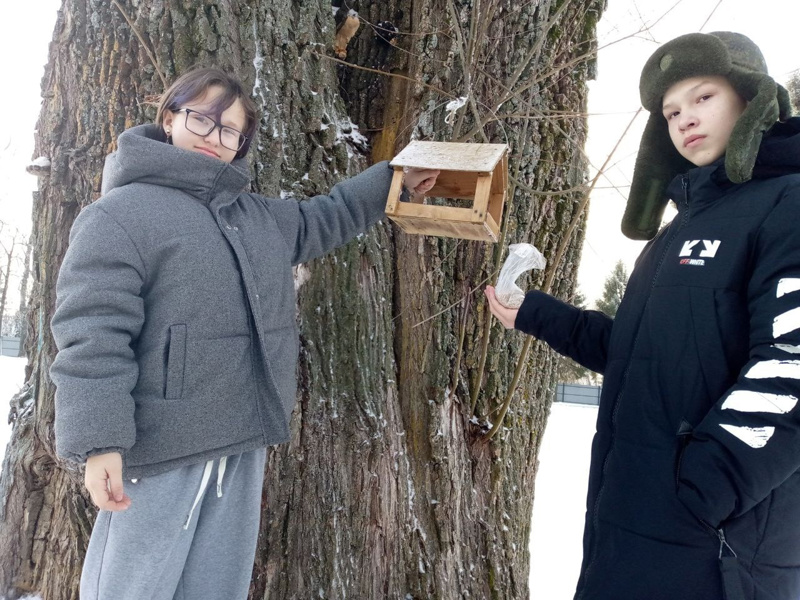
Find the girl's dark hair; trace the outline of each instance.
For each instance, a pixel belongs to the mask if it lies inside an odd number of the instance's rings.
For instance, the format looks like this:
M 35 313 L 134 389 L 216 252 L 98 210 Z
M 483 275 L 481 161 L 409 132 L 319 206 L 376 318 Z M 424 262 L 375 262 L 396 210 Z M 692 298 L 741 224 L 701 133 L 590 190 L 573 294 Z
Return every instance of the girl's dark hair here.
M 244 110 L 246 119 L 243 133 L 247 138 L 243 146 L 237 153 L 235 158 L 243 158 L 247 154 L 254 135 L 257 123 L 257 112 L 255 104 L 244 91 L 241 82 L 219 69 L 215 68 L 193 68 L 182 75 L 160 96 L 158 106 L 156 120 L 156 125 L 163 126 L 165 111 L 174 111 L 201 97 L 213 86 L 219 86 L 225 91 L 217 98 L 209 111 L 209 115 L 219 120 L 223 112 L 239 99 Z

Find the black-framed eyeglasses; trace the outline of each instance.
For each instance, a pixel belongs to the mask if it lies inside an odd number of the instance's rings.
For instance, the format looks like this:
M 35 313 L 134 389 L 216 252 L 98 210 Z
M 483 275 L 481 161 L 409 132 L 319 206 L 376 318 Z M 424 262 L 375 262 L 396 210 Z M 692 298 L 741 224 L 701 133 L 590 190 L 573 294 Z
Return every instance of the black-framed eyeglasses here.
M 210 117 L 193 109 L 181 108 L 172 112 L 184 112 L 186 117 L 185 125 L 187 130 L 202 137 L 208 136 L 214 129 L 219 128 L 220 134 L 220 142 L 222 146 L 230 150 L 236 151 L 240 150 L 248 138 L 240 131 L 230 127 L 222 125 Z

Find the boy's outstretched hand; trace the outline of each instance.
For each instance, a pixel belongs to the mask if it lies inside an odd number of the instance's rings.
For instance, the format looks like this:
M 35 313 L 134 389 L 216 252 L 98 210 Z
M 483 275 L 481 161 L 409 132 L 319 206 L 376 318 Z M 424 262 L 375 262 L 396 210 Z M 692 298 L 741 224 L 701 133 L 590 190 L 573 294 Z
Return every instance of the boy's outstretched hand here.
M 415 168 L 410 168 L 405 174 L 404 181 L 405 187 L 413 194 L 417 195 L 426 193 L 432 189 L 435 184 L 440 171 L 436 170 Z
M 502 305 L 497 298 L 495 292 L 495 288 L 487 285 L 484 291 L 488 301 L 491 313 L 500 321 L 502 325 L 508 329 L 513 329 L 519 309 L 514 309 L 508 308 Z
M 122 478 L 122 457 L 117 451 L 88 457 L 86 462 L 85 485 L 94 503 L 100 510 L 115 511 L 123 511 L 128 509 L 131 503 L 130 498 L 124 494 Z

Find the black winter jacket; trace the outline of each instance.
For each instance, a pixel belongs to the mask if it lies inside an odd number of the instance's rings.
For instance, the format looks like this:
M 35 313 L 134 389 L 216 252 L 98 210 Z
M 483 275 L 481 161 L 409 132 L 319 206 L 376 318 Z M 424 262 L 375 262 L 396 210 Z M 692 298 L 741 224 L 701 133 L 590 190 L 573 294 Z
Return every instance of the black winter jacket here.
M 647 245 L 639 257 L 614 321 L 600 312 L 579 310 L 540 292 L 529 292 L 518 313 L 515 327 L 549 343 L 556 350 L 605 376 L 593 446 L 584 540 L 584 556 L 576 600 L 797 600 L 800 594 L 800 274 L 800 117 L 775 126 L 763 143 L 752 180 L 736 186 L 727 180 L 721 160 L 677 178 L 668 189 L 679 214 Z

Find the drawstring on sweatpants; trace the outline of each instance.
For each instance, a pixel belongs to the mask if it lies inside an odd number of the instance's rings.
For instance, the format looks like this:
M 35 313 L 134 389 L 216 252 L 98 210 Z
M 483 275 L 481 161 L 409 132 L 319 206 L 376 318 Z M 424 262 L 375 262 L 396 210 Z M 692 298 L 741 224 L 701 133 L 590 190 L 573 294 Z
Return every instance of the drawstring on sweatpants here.
M 218 467 L 217 488 L 217 497 L 222 497 L 222 482 L 226 467 L 227 457 L 223 455 L 220 459 Z
M 197 505 L 200 501 L 207 486 L 213 466 L 213 459 L 206 462 L 201 483 L 195 499 L 186 522 L 183 527 L 183 529 L 187 530 L 194 511 Z
M 206 490 L 211 474 L 213 467 L 214 460 L 210 460 L 206 462 L 201 482 L 196 496 L 186 521 L 183 527 L 184 530 L 188 529 L 194 511 L 201 500 Z M 219 460 L 217 482 L 217 497 L 222 497 L 222 483 L 224 475 L 226 469 L 227 457 L 223 456 Z

